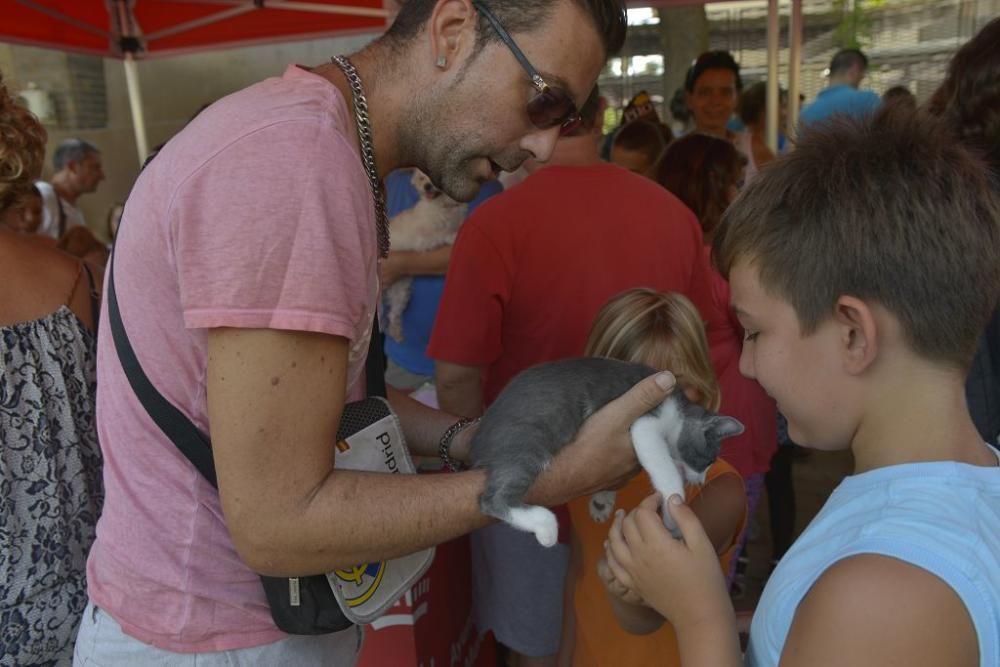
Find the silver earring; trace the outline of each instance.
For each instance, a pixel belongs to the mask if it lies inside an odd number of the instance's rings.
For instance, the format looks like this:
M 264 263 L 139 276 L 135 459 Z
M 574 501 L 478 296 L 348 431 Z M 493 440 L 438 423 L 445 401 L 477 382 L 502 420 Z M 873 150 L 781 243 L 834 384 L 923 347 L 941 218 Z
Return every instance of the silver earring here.
M 439 55 L 435 63 L 437 67 L 443 69 L 446 67 L 447 63 L 446 57 L 443 55 Z

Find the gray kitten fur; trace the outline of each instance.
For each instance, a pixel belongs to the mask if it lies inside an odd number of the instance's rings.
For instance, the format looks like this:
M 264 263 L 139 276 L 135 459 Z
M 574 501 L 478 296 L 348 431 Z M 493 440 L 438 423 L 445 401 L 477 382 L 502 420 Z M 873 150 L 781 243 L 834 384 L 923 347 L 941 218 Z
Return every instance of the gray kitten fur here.
M 487 486 L 479 501 L 483 514 L 509 521 L 512 509 L 527 508 L 522 499 L 535 480 L 561 448 L 572 441 L 585 420 L 595 412 L 656 371 L 650 367 L 604 358 L 576 358 L 547 363 L 527 369 L 512 380 L 485 414 L 471 444 L 471 459 L 474 466 L 488 470 Z M 717 459 L 722 438 L 742 431 L 742 424 L 728 417 L 720 417 L 687 400 L 679 388 L 647 415 L 657 417 L 671 403 L 681 417 L 680 431 L 673 448 L 689 474 L 702 473 Z M 663 453 L 666 458 L 673 458 L 671 448 L 665 445 Z

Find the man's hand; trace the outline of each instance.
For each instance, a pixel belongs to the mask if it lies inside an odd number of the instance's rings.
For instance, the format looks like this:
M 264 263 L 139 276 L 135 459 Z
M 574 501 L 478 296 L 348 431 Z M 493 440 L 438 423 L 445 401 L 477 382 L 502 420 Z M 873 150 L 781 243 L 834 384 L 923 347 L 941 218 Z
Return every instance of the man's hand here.
M 675 378 L 671 373 L 665 372 L 645 378 L 622 396 L 609 403 L 587 419 L 574 440 L 558 454 L 532 487 L 527 499 L 531 503 L 549 506 L 562 504 L 573 498 L 622 485 L 637 473 L 639 466 L 633 447 L 630 430 L 634 421 L 660 404 L 675 387 Z

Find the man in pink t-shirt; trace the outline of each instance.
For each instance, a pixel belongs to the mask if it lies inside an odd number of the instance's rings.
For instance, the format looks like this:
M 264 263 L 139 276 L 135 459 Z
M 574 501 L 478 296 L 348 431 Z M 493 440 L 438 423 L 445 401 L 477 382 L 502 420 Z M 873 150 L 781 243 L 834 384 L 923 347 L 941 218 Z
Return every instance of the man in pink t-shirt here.
M 271 620 L 257 573 L 294 578 L 407 553 L 454 538 L 486 523 L 478 508 L 484 472 L 428 476 L 375 475 L 336 470 L 332 446 L 343 405 L 366 394 L 361 377 L 379 290 L 377 223 L 346 74 L 339 65 L 329 64 L 310 70 L 298 67 L 218 101 L 169 142 L 138 179 L 126 208 L 115 251 L 115 283 L 124 325 L 151 383 L 211 438 L 219 492 L 210 485 L 152 422 L 129 387 L 114 349 L 107 316 L 100 321 L 98 430 L 105 459 L 106 502 L 88 564 L 89 605 L 82 623 L 74 661 L 79 665 L 352 664 L 359 645 L 356 631 L 316 637 L 286 637 Z M 469 1 L 410 0 L 388 33 L 351 59 L 366 92 L 377 177 L 399 167 L 418 166 L 453 198 L 467 200 L 502 167 L 513 171 L 526 157 L 547 158 L 559 133 L 591 89 L 608 53 L 619 49 L 624 38 L 624 12 L 615 0 L 569 1 L 493 0 L 494 15 Z M 621 482 L 637 469 L 626 426 L 661 400 L 670 387 L 669 375 L 648 380 L 594 416 L 584 434 L 559 457 L 533 490 L 533 502 L 553 504 Z M 412 450 L 432 456 L 454 418 L 389 393 Z M 460 459 L 468 445 L 468 429 L 455 440 L 452 454 Z

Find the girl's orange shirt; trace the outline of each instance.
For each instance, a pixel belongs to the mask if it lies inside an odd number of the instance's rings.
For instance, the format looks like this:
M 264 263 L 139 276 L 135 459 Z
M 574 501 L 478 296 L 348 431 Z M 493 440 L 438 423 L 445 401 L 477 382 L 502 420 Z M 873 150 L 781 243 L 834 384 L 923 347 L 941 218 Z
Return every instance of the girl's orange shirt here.
M 618 624 L 603 584 L 597 573 L 597 564 L 604 556 L 604 543 L 611 525 L 610 521 L 599 523 L 590 516 L 589 497 L 585 496 L 568 503 L 574 537 L 583 552 L 578 557 L 581 565 L 574 584 L 575 630 L 574 667 L 622 667 L 651 665 L 668 666 L 681 666 L 675 635 L 670 623 L 665 623 L 660 629 L 647 635 L 635 635 L 627 632 Z M 617 492 L 615 509 L 631 510 L 654 491 L 647 474 L 643 472 Z M 744 531 L 748 513 L 745 508 L 733 540 L 719 558 L 723 573 L 728 571 L 730 561 L 735 555 L 739 535 Z M 731 465 L 720 459 L 708 469 L 705 483 L 727 474 L 740 475 Z M 687 486 L 685 494 L 686 502 L 690 502 L 700 494 L 703 487 Z

